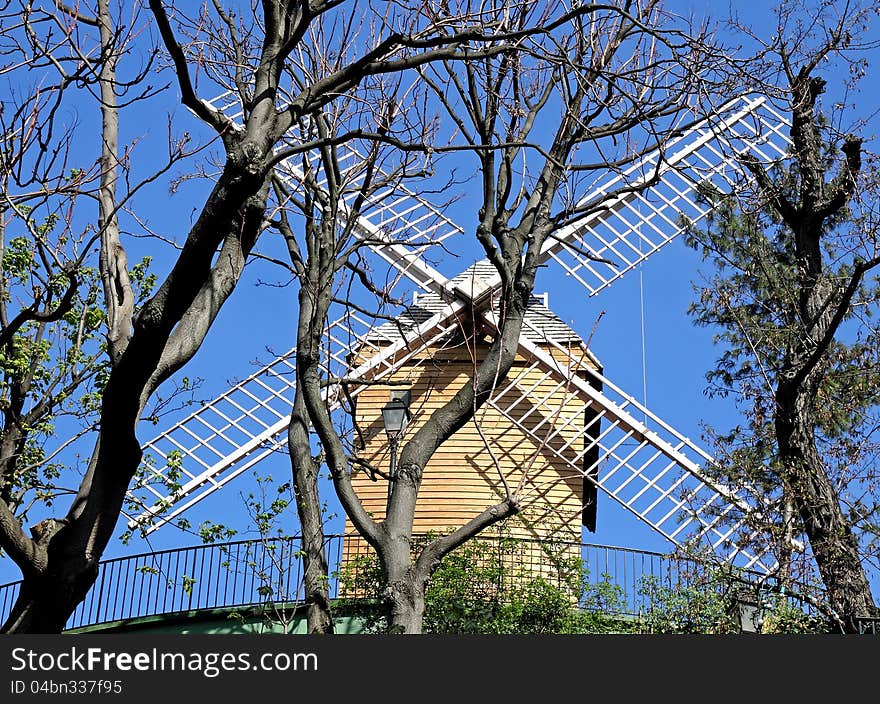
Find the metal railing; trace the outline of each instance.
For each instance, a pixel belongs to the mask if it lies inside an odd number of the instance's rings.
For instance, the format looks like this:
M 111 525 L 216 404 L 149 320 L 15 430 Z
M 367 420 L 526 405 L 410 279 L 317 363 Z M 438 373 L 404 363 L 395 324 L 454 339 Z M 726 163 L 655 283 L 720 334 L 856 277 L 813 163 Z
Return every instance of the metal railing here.
M 147 553 L 101 561 L 98 580 L 68 621 L 67 629 L 173 613 L 302 602 L 303 595 L 303 567 L 298 536 L 218 543 Z M 651 591 L 645 585 L 670 589 L 700 583 L 704 585 L 711 568 L 698 560 L 653 552 L 584 543 L 548 542 L 508 538 L 479 538 L 468 544 L 485 561 L 498 560 L 517 567 L 518 574 L 565 580 L 574 562 L 583 569 L 587 591 L 600 587 L 616 596 L 608 606 L 614 613 L 630 615 L 645 614 L 651 607 Z M 326 553 L 331 572 L 330 597 L 335 599 L 346 594 L 346 582 L 339 574 L 357 565 L 353 558 L 367 549 L 364 542 L 353 548 L 351 536 L 332 535 L 326 538 Z M 0 620 L 5 620 L 15 601 L 21 582 L 0 585 Z M 755 581 L 759 574 L 739 573 L 739 581 Z
M 856 617 L 855 621 L 856 629 L 856 633 L 864 635 L 880 635 L 880 617 Z

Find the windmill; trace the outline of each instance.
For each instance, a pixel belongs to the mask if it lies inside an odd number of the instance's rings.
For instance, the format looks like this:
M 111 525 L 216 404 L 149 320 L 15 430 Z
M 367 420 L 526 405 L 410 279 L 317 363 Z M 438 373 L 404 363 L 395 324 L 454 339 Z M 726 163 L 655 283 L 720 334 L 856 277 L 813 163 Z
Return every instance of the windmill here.
M 526 436 L 542 443 L 555 458 L 676 546 L 700 543 L 728 564 L 771 571 L 773 558 L 741 544 L 737 537 L 748 530 L 745 516 L 761 508 L 740 489 L 724 486 L 705 471 L 712 456 L 607 379 L 595 363 L 586 375 L 571 372 L 583 368 L 585 350 L 527 318 L 518 349 L 523 361 L 488 403 L 492 411 Z M 767 164 L 785 155 L 787 122 L 761 98 L 734 98 L 711 117 L 695 124 L 660 151 L 652 152 L 622 172 L 610 174 L 586 198 L 605 199 L 604 207 L 556 233 L 545 245 L 541 256 L 595 296 L 669 243 L 685 229 L 684 220 L 699 221 L 711 208 L 698 198 L 698 185 L 708 183 L 721 192 L 731 192 L 744 178 L 736 157 L 748 154 Z M 372 246 L 374 253 L 418 289 L 423 315 L 411 315 L 395 336 L 377 334 L 375 319 L 351 308 L 327 326 L 328 370 L 339 378 L 386 380 L 428 349 L 455 333 L 460 314 L 471 313 L 490 331 L 499 323 L 490 301 L 501 280 L 488 262 L 477 262 L 456 276 L 446 276 L 432 267 L 422 255 L 423 241 L 442 242 L 462 233 L 462 229 L 426 198 L 401 186 L 357 223 L 362 233 L 384 243 Z M 130 494 L 142 511 L 128 513 L 129 527 L 151 532 L 168 523 L 284 446 L 292 397 L 295 350 L 290 350 L 145 444 L 145 478 Z M 516 404 L 527 394 L 533 407 L 553 405 L 552 419 L 541 432 L 524 419 Z M 235 105 L 232 96 L 222 95 L 213 102 L 228 111 Z M 327 403 L 338 409 L 342 396 L 330 394 Z M 303 175 L 289 164 L 287 177 L 294 180 Z M 611 196 L 624 184 L 636 187 Z M 644 190 L 639 188 L 658 177 L 659 181 Z M 585 409 L 591 413 L 592 421 L 584 423 Z M 546 442 L 557 435 L 563 442 Z

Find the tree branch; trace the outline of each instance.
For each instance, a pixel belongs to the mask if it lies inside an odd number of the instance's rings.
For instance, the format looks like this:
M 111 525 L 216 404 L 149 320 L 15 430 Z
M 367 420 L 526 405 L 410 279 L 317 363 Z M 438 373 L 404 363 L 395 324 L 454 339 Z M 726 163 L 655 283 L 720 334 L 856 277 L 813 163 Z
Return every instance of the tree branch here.
M 70 283 L 61 300 L 53 310 L 39 310 L 38 307 L 43 297 L 38 294 L 33 304 L 20 312 L 5 326 L 0 331 L 0 348 L 7 345 L 22 326 L 29 321 L 36 321 L 44 323 L 57 321 L 72 308 L 79 284 L 77 277 L 73 271 L 64 271 Z
M 48 557 L 44 548 L 40 548 L 36 542 L 25 534 L 20 523 L 17 518 L 10 510 L 5 501 L 0 500 L 0 546 L 22 571 L 23 575 L 30 576 L 38 573 L 45 568 Z
M 799 216 L 799 212 L 774 185 L 766 171 L 756 158 L 750 155 L 741 157 L 741 163 L 750 171 L 772 206 L 789 227 L 796 231 Z
M 520 510 L 518 505 L 512 498 L 506 500 L 487 509 L 454 531 L 433 541 L 423 549 L 416 563 L 416 574 L 423 579 L 427 579 L 442 559 L 453 550 L 492 525 L 508 517 L 516 514 Z
M 861 169 L 861 151 L 862 141 L 860 137 L 850 135 L 845 140 L 841 148 L 846 158 L 840 168 L 840 172 L 832 185 L 832 192 L 825 201 L 816 205 L 816 219 L 823 220 L 845 206 L 855 191 L 857 179 Z
M 161 0 L 149 0 L 149 6 L 155 18 L 164 44 L 172 59 L 181 92 L 181 102 L 224 138 L 235 128 L 234 123 L 221 112 L 213 108 L 197 97 L 190 77 L 187 59 L 183 50 L 176 39 L 168 17 L 162 4 Z
M 880 265 L 880 256 L 857 264 L 835 308 L 833 315 L 823 336 L 817 343 L 807 360 L 800 365 L 790 383 L 798 387 L 819 363 L 834 339 L 837 331 L 850 309 L 850 304 L 855 294 L 858 290 L 865 273 Z

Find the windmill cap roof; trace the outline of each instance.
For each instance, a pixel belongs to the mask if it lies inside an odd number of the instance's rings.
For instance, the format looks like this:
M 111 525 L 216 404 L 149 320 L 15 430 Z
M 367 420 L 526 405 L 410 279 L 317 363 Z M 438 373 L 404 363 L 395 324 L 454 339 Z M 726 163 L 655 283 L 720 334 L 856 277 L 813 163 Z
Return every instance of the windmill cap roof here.
M 581 336 L 548 308 L 548 294 L 532 295 L 527 307 L 521 335 L 532 343 L 545 344 L 552 342 L 559 344 L 584 344 Z M 417 293 L 413 293 L 413 303 L 392 321 L 387 322 L 373 329 L 369 337 L 371 341 L 393 343 L 402 340 L 404 335 L 443 310 L 446 304 L 440 296 L 434 293 Z M 450 285 L 455 285 L 478 277 L 485 280 L 495 271 L 490 262 L 479 262 L 452 280 Z M 598 367 L 602 366 L 592 351 L 587 349 L 587 355 Z

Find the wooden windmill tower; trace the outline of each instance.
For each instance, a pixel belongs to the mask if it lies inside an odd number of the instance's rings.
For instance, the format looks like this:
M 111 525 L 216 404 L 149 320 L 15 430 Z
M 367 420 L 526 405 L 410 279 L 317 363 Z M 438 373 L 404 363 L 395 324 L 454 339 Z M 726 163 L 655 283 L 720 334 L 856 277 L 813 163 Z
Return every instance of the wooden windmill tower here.
M 744 567 L 770 570 L 772 559 L 744 547 L 738 539 L 746 529 L 745 514 L 759 509 L 738 492 L 715 481 L 703 471 L 712 457 L 611 382 L 578 336 L 537 299 L 525 321 L 515 366 L 486 405 L 482 423 L 454 436 L 435 460 L 448 465 L 422 486 L 428 499 L 415 520 L 422 529 L 443 528 L 460 521 L 456 512 L 472 511 L 468 496 L 483 509 L 487 492 L 492 492 L 497 456 L 522 470 L 508 475 L 527 484 L 532 501 L 521 530 L 578 537 L 581 525 L 595 520 L 593 495 L 598 490 L 665 537 L 671 545 L 696 544 L 713 550 L 721 560 Z M 387 468 L 379 414 L 392 388 L 408 388 L 414 418 L 455 386 L 471 359 L 460 343 L 462 316 L 490 334 L 498 322 L 490 301 L 501 280 L 491 265 L 480 261 L 454 277 L 444 275 L 428 264 L 415 242 L 442 241 L 461 233 L 461 228 L 422 196 L 400 187 L 395 195 L 357 222 L 362 233 L 387 244 L 372 245 L 375 256 L 404 276 L 415 292 L 412 305 L 399 316 L 397 325 L 382 325 L 355 310 L 348 310 L 327 327 L 328 373 L 351 379 L 369 379 L 371 383 L 350 390 L 357 399 L 356 420 L 365 433 L 363 457 Z M 682 233 L 685 218 L 696 222 L 710 210 L 696 195 L 702 182 L 727 193 L 745 178 L 736 157 L 745 153 L 768 164 L 787 153 L 787 122 L 761 99 L 738 98 L 670 143 L 662 153 L 651 153 L 622 173 L 612 173 L 586 197 L 604 201 L 604 208 L 557 232 L 542 250 L 543 261 L 558 267 L 594 296 Z M 145 454 L 156 460 L 145 469 L 147 480 L 132 492 L 144 509 L 129 515 L 131 526 L 151 531 L 161 527 L 283 446 L 291 406 L 295 352 L 291 350 L 146 444 Z M 384 482 L 361 481 L 360 494 L 376 514 L 383 510 Z M 342 396 L 329 394 L 331 408 L 340 406 Z M 653 182 L 646 190 L 619 189 Z M 168 488 L 171 469 L 180 477 Z
M 596 411 L 580 402 L 568 385 L 541 373 L 528 356 L 520 354 L 490 403 L 479 410 L 474 419 L 441 446 L 427 466 L 420 490 L 420 505 L 414 517 L 414 534 L 447 533 L 502 498 L 511 487 L 520 498 L 520 512 L 503 526 L 508 537 L 572 547 L 581 543 L 582 526 L 595 532 L 597 500 L 595 480 L 598 449 L 595 440 L 600 428 Z M 396 445 L 448 400 L 471 378 L 475 365 L 484 357 L 492 337 L 469 320 L 427 346 L 386 377 L 388 384 L 368 387 L 357 396 L 355 419 L 363 466 L 394 469 Z M 525 338 L 565 366 L 576 358 L 578 364 L 566 370 L 572 375 L 601 391 L 601 365 L 575 332 L 548 308 L 546 297 L 533 297 L 526 313 Z M 444 301 L 436 294 L 420 294 L 396 321 L 378 326 L 368 337 L 372 344 L 383 348 L 404 340 L 408 331 L 444 308 Z M 388 476 L 377 482 L 375 472 L 361 471 L 353 477 L 353 484 L 366 509 L 379 520 L 386 511 Z M 409 420 L 401 433 L 390 432 L 383 413 L 395 405 L 405 407 Z M 347 522 L 345 556 L 368 549 Z M 494 268 L 484 260 L 455 278 L 492 277 Z M 562 356 L 547 343 L 551 339 L 564 346 L 567 354 Z

